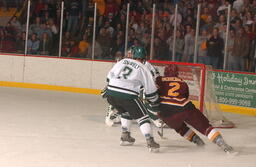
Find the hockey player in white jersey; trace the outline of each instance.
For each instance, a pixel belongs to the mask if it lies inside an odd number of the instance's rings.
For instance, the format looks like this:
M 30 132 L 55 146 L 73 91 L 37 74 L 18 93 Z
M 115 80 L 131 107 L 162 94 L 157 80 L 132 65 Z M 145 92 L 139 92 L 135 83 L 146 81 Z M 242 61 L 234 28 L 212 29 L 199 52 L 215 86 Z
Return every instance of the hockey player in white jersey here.
M 120 123 L 120 115 L 118 114 L 116 109 L 111 105 L 109 105 L 108 108 L 107 113 L 105 117 L 105 124 L 108 126 L 113 126 L 115 124 Z M 151 120 L 154 124 L 156 127 L 161 128 L 161 126 L 163 126 L 162 122 L 155 114 L 155 113 L 151 111 L 151 108 L 147 105 L 146 105 L 148 112 L 149 116 Z M 152 75 L 154 79 L 155 80 L 160 74 L 157 68 L 155 68 L 152 64 L 147 61 L 145 61 L 144 65 L 148 68 Z M 132 58 L 132 55 L 131 51 L 133 47 L 131 47 L 127 52 L 127 58 Z M 142 97 L 143 99 L 146 97 Z
M 119 122 L 121 121 L 120 118 L 121 116 L 120 115 L 116 109 L 110 104 L 109 105 L 107 109 L 107 112 L 105 118 L 105 123 L 106 125 L 111 127 L 112 126 L 115 124 L 121 123 Z M 127 54 L 126 58 L 132 58 L 132 52 L 131 54 L 132 49 L 131 51 L 132 46 L 127 52 Z M 118 59 L 116 60 L 119 61 L 122 59 L 120 58 Z
M 121 145 L 130 145 L 134 143 L 135 139 L 130 136 L 130 131 L 131 123 L 132 119 L 137 121 L 140 127 L 142 133 L 146 139 L 149 150 L 156 153 L 159 149 L 159 144 L 154 141 L 153 134 L 147 110 L 139 96 L 141 87 L 144 87 L 145 98 L 148 100 L 151 107 L 157 106 L 159 98 L 157 92 L 157 88 L 154 81 L 153 77 L 150 72 L 143 63 L 146 58 L 146 50 L 142 47 L 132 47 L 132 58 L 125 58 L 116 63 L 110 71 L 107 76 L 108 80 L 108 84 L 105 95 L 107 97 L 107 101 L 116 109 L 121 113 L 121 126 L 122 130 L 121 139 Z

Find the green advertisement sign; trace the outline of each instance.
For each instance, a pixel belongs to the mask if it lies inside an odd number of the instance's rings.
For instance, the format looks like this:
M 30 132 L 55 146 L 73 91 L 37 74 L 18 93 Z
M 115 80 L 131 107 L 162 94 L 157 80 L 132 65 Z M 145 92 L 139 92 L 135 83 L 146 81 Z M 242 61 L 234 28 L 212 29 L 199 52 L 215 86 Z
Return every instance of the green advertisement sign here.
M 212 78 L 214 82 L 215 89 L 218 102 L 219 103 L 238 106 L 256 108 L 256 75 L 254 75 L 235 73 L 217 72 L 213 71 L 215 72 L 212 72 Z

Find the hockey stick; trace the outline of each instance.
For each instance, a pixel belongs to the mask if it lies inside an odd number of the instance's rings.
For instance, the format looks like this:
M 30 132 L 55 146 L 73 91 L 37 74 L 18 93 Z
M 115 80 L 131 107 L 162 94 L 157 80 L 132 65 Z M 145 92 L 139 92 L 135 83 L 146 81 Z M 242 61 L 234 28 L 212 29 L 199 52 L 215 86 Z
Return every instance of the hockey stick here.
M 157 131 L 158 135 L 163 139 L 167 139 L 167 138 L 163 136 L 163 134 L 164 122 L 161 122 L 161 125 L 160 130 Z

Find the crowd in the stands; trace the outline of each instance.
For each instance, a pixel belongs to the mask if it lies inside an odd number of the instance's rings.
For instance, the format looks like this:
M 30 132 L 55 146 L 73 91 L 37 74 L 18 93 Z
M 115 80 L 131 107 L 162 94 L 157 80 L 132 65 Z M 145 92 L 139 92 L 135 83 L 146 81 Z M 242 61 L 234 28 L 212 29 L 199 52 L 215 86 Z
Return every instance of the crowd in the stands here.
M 127 8 L 127 3 L 130 4 L 128 39 L 128 47 L 135 45 L 143 45 L 150 54 L 152 23 L 152 4 L 156 4 L 154 39 L 153 59 L 158 60 L 172 60 L 173 49 L 174 19 L 175 4 L 178 3 L 177 27 L 175 49 L 175 61 L 189 62 L 193 62 L 194 57 L 196 26 L 197 6 L 199 2 L 201 4 L 200 25 L 197 47 L 197 62 L 206 64 L 210 64 L 219 69 L 223 68 L 225 42 L 226 34 L 228 5 L 231 4 L 230 28 L 227 46 L 227 69 L 241 71 L 255 71 L 255 65 L 256 0 L 64 0 L 65 7 L 64 12 L 62 43 L 61 48 L 62 57 L 82 58 L 91 59 L 92 55 L 92 44 L 94 16 L 94 3 L 97 3 L 97 19 L 95 47 L 95 59 L 113 60 L 124 55 L 125 45 L 125 40 Z M 31 0 L 31 9 L 29 29 L 29 36 L 27 44 L 27 50 L 28 54 L 53 56 L 58 56 L 59 49 L 61 8 L 61 0 Z M 0 52 L 12 53 L 15 52 L 23 54 L 25 49 L 26 29 L 26 8 L 22 8 L 22 4 L 17 3 L 19 10 L 23 10 L 19 16 L 12 17 L 8 23 L 0 28 Z M 3 9 L 7 4 L 1 3 Z

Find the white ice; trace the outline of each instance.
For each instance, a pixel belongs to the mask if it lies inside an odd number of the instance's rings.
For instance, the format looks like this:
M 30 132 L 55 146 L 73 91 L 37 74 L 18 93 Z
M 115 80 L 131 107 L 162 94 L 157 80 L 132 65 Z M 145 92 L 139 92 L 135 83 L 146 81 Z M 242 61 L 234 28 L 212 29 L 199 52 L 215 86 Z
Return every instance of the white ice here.
M 84 94 L 61 92 L 28 89 L 0 87 L 0 167 L 136 167 L 223 167 L 256 167 L 256 118 L 252 117 L 232 114 L 225 115 L 236 124 L 237 128 L 231 129 L 220 129 L 226 141 L 236 149 L 240 153 L 236 156 L 228 156 L 216 146 L 203 137 L 206 144 L 205 148 L 201 149 L 183 139 L 172 130 L 168 129 L 164 129 L 164 135 L 167 139 L 162 139 L 155 133 L 155 137 L 161 146 L 160 153 L 149 153 L 146 148 L 144 139 L 139 130 L 137 125 L 133 123 L 132 136 L 136 138 L 134 146 L 125 147 L 119 146 L 120 132 L 120 126 L 110 127 L 105 126 L 104 118 L 107 107 L 106 103 L 100 96 Z

